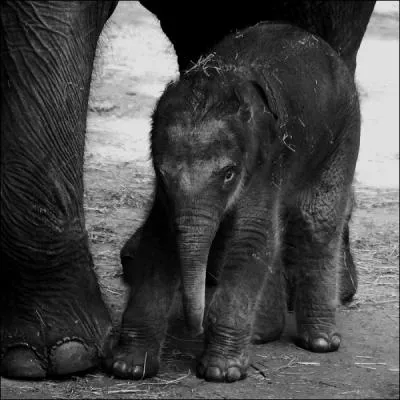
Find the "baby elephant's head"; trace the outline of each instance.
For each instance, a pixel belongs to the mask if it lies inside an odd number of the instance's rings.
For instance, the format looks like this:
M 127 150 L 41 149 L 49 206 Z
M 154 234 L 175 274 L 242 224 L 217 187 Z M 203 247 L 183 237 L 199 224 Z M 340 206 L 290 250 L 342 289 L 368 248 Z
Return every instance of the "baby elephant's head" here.
M 208 255 L 211 245 L 220 223 L 226 214 L 235 207 L 251 178 L 253 170 L 260 164 L 260 136 L 261 124 L 266 129 L 271 116 L 259 87 L 253 82 L 224 79 L 218 75 L 213 78 L 202 75 L 189 77 L 169 85 L 160 100 L 153 115 L 152 143 L 152 156 L 157 179 L 157 189 L 166 206 L 174 227 L 181 265 L 184 308 L 188 326 L 196 333 L 202 332 L 205 290 L 205 279 Z

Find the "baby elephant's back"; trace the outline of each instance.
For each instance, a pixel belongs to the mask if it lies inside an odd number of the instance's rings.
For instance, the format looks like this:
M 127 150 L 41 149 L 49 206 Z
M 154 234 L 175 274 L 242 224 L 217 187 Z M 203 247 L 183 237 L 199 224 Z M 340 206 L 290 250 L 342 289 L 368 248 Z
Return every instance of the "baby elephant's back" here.
M 353 77 L 343 60 L 324 40 L 297 27 L 288 24 L 264 22 L 238 32 L 227 37 L 214 48 L 215 58 L 221 60 L 228 65 L 233 65 L 236 70 L 241 72 L 244 78 L 254 80 L 262 87 L 268 87 L 273 96 L 281 117 L 280 124 L 292 139 L 293 145 L 299 150 L 317 146 L 319 141 L 327 141 L 325 135 L 329 135 L 329 141 L 335 141 L 342 130 L 337 128 L 350 119 L 357 118 L 358 108 L 357 94 Z
M 340 59 L 340 57 L 323 39 L 300 28 L 286 23 L 266 22 L 262 22 L 255 25 L 232 34 L 224 38 L 220 43 L 215 46 L 214 51 L 218 57 L 222 58 L 227 64 L 244 65 L 255 64 L 266 64 L 270 67 L 278 67 L 282 63 L 287 63 L 296 59 L 315 59 L 319 56 L 321 60 L 328 58 Z
M 341 57 L 321 38 L 302 29 L 286 23 L 262 22 L 251 27 L 238 31 L 222 40 L 213 50 L 216 56 L 226 64 L 236 66 L 244 71 L 250 69 L 257 73 L 266 74 L 273 74 L 276 79 L 282 76 L 282 80 L 289 81 L 292 75 L 299 84 L 304 80 L 305 85 L 310 84 L 306 80 L 341 81 L 337 84 L 352 83 L 353 79 Z

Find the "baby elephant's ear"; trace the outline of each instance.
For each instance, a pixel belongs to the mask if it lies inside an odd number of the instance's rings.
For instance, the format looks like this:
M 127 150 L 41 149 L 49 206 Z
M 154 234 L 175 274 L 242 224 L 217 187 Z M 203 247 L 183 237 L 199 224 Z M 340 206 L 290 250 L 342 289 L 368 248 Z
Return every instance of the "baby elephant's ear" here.
M 240 91 L 241 99 L 240 118 L 245 122 L 256 119 L 266 113 L 270 114 L 276 120 L 278 120 L 278 109 L 273 90 L 266 82 L 261 84 L 255 80 L 249 80 L 242 86 Z
M 275 120 L 278 120 L 278 107 L 275 95 L 272 87 L 265 81 L 261 86 L 256 80 L 251 80 L 250 82 L 258 94 L 264 105 L 264 111 L 269 112 L 273 116 Z
M 234 88 L 234 90 L 235 96 L 238 102 L 239 106 L 236 111 L 236 113 L 240 119 L 240 120 L 244 122 L 248 122 L 251 120 L 252 116 L 252 102 L 247 92 L 249 88 L 246 88 L 246 85 L 241 85 Z

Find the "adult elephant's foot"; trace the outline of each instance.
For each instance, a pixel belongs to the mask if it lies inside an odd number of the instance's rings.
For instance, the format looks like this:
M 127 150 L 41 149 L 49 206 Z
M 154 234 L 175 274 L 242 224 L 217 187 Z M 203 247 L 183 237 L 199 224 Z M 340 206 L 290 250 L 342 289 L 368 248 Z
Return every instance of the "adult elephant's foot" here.
M 118 378 L 127 379 L 139 380 L 152 377 L 158 373 L 160 362 L 160 349 L 161 347 L 156 339 L 150 340 L 152 336 L 145 333 L 139 334 L 131 333 L 131 335 L 123 335 L 120 340 L 118 345 L 114 347 L 108 355 L 106 355 L 104 362 L 105 369 L 110 373 Z
M 212 351 L 206 350 L 198 362 L 196 371 L 199 378 L 203 378 L 207 381 L 222 382 L 234 382 L 243 379 L 247 376 L 248 363 L 249 359 L 247 354 L 243 353 L 232 355 L 228 353 L 224 355 L 220 354 L 216 354 Z
M 91 262 L 89 258 L 85 264 L 66 265 L 62 267 L 44 270 L 36 267 L 28 270 L 14 266 L 9 262 L 5 269 L 6 273 L 2 277 L 1 310 L 2 314 L 1 327 L 1 375 L 11 378 L 30 379 L 39 379 L 47 377 L 59 377 L 85 371 L 97 366 L 102 356 L 104 344 L 111 330 L 111 323 L 108 312 L 102 300 L 96 277 L 91 267 Z M 2 262 L 8 261 L 3 256 Z

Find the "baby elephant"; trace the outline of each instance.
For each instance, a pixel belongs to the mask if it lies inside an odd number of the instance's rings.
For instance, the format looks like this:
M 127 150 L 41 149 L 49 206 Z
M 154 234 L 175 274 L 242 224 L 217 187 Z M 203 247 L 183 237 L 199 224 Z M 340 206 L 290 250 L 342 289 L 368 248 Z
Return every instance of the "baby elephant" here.
M 232 382 L 245 377 L 249 361 L 248 350 L 251 341 L 262 342 L 278 337 L 283 328 L 286 303 L 283 279 L 291 283 L 299 346 L 315 352 L 337 351 L 341 339 L 335 325 L 335 314 L 343 261 L 343 249 L 352 200 L 352 182 L 359 148 L 360 116 L 358 97 L 352 76 L 338 55 L 321 39 L 289 24 L 261 23 L 226 38 L 175 82 L 169 84 L 159 101 L 152 117 L 151 150 L 156 179 L 154 202 L 145 223 L 121 251 L 125 280 L 131 285 L 130 296 L 123 318 L 120 341 L 106 362 L 116 376 L 133 379 L 153 376 L 158 372 L 160 351 L 166 332 L 169 312 L 175 295 L 181 295 L 186 323 L 195 335 L 204 332 L 205 349 L 197 365 L 197 375 L 207 380 Z M 206 280 L 216 285 L 213 297 L 206 307 L 205 296 Z

